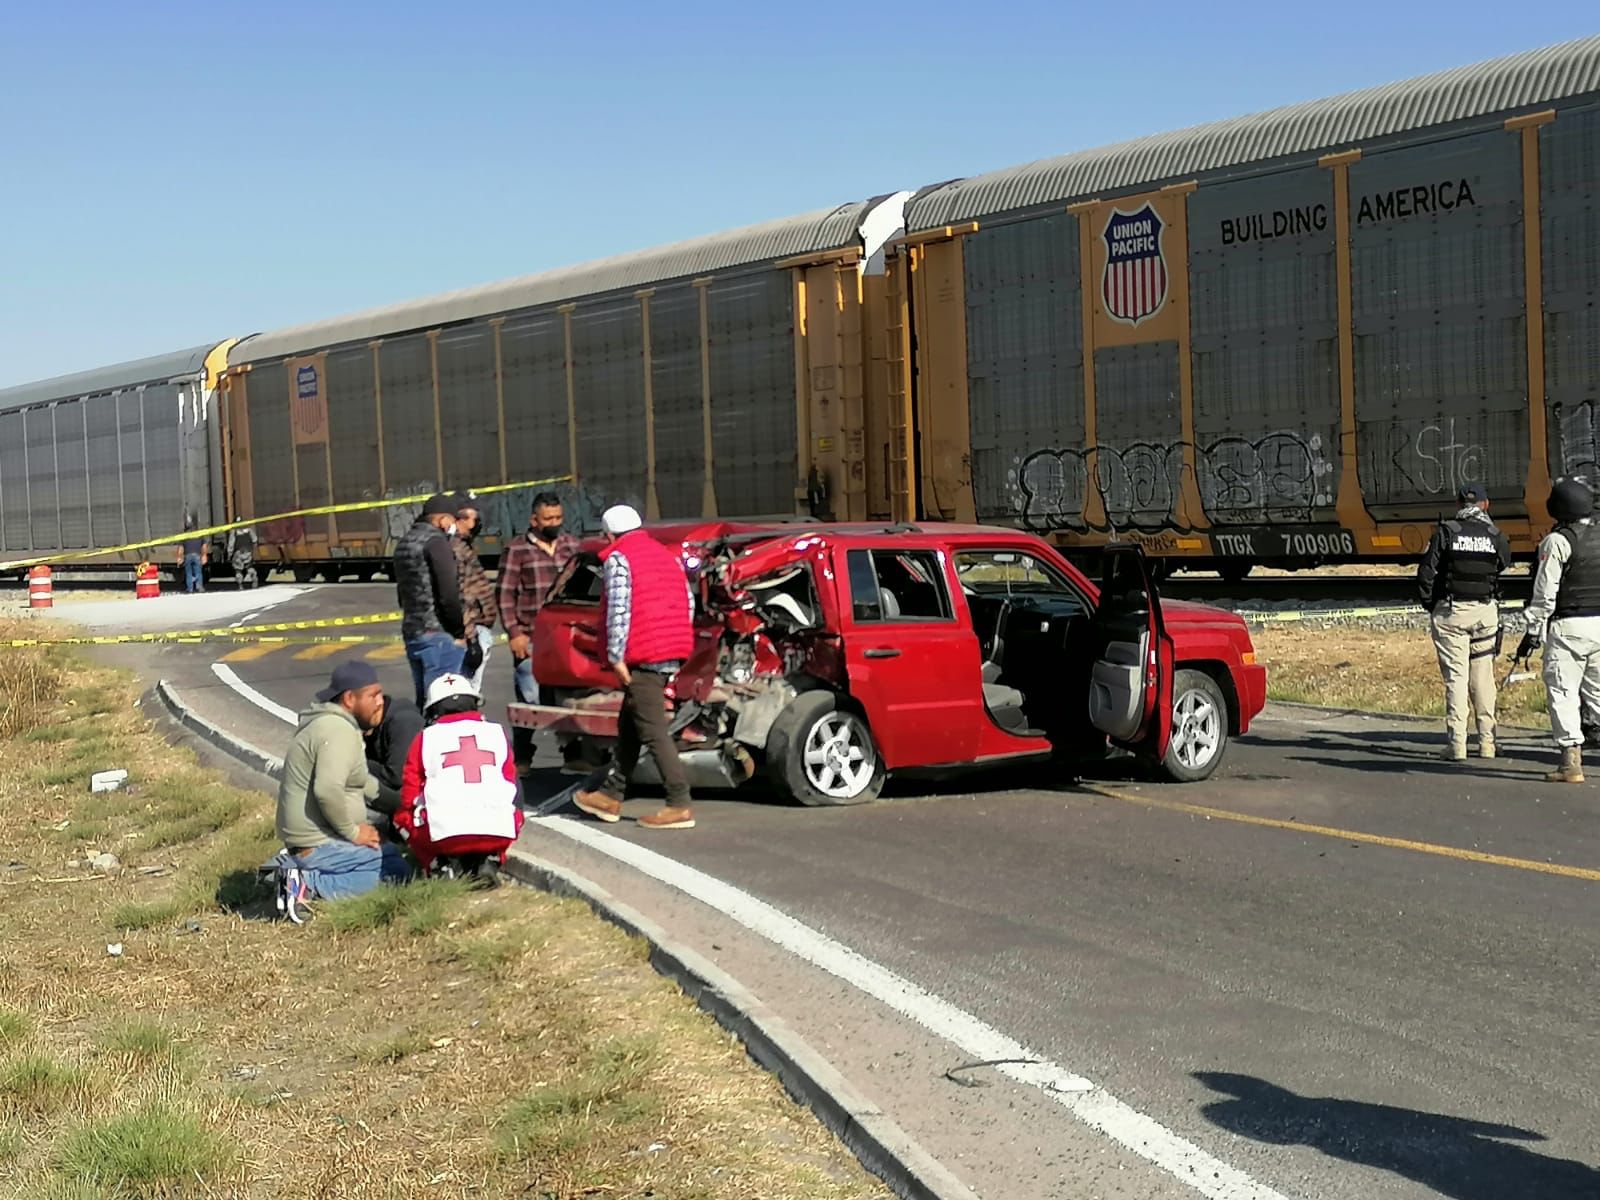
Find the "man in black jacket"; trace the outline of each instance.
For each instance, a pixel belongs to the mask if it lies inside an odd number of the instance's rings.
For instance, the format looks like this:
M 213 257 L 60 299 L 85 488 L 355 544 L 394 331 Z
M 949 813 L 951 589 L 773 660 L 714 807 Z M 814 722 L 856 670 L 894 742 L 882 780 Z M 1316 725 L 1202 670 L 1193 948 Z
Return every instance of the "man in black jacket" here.
M 368 802 L 368 820 L 387 840 L 398 841 L 392 819 L 399 806 L 401 788 L 408 754 L 415 739 L 423 730 L 425 722 L 422 714 L 410 700 L 384 694 L 380 724 L 365 733 L 365 749 L 368 771 L 378 784 L 378 797 Z
M 1445 686 L 1447 743 L 1443 756 L 1452 762 L 1466 759 L 1469 706 L 1476 716 L 1479 754 L 1484 758 L 1495 758 L 1496 690 L 1492 664 L 1499 647 L 1499 576 L 1512 562 L 1509 541 L 1488 516 L 1489 500 L 1483 484 L 1463 485 L 1457 496 L 1460 507 L 1453 518 L 1441 521 L 1418 568 L 1417 581 L 1422 605 L 1432 614 L 1432 634 Z
M 440 675 L 460 672 L 465 652 L 464 619 L 457 562 L 450 541 L 456 530 L 456 498 L 442 493 L 429 499 L 415 522 L 397 544 L 393 563 L 399 603 L 403 615 L 402 633 L 415 687 L 415 705 L 422 709 L 427 687 Z

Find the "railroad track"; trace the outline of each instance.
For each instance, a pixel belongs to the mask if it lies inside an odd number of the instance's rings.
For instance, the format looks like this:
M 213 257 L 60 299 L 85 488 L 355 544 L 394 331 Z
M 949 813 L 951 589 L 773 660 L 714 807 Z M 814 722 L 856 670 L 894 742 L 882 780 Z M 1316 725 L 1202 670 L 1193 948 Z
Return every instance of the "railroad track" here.
M 1415 604 L 1417 595 L 1415 580 L 1409 576 L 1330 576 L 1311 573 L 1254 578 L 1232 583 L 1219 578 L 1179 573 L 1161 582 L 1161 593 L 1172 598 L 1221 604 L 1232 607 L 1332 607 L 1391 606 Z M 1531 576 L 1519 571 L 1504 578 L 1503 599 L 1525 603 L 1531 590 Z

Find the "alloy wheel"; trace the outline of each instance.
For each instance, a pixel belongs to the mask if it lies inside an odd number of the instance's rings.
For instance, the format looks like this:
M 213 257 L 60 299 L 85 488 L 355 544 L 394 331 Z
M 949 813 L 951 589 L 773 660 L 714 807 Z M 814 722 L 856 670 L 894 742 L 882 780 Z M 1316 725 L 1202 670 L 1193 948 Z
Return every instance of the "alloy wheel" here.
M 808 783 L 818 791 L 834 799 L 851 799 L 864 791 L 871 785 L 876 769 L 875 750 L 865 725 L 853 713 L 833 711 L 823 716 L 813 725 L 806 739 L 803 755 L 804 769 Z

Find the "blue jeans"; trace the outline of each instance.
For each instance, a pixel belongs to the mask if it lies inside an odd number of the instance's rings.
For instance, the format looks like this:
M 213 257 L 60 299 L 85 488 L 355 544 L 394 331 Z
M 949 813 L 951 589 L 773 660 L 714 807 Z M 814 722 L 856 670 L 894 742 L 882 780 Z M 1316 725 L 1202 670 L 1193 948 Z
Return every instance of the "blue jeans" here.
M 518 701 L 527 704 L 538 704 L 540 700 L 540 688 L 534 676 L 531 656 L 514 661 L 514 688 Z
M 297 865 L 304 871 L 315 895 L 330 901 L 361 895 L 373 890 L 382 882 L 402 882 L 410 877 L 409 866 L 396 846 L 385 842 L 380 850 L 344 842 L 330 842 L 316 847 L 308 854 L 296 858 Z
M 186 593 L 195 593 L 203 590 L 203 572 L 201 555 L 193 553 L 187 553 L 184 559 L 184 584 Z
M 427 686 L 442 675 L 461 671 L 466 647 L 457 644 L 449 634 L 442 631 L 435 631 L 405 641 L 406 655 L 412 671 L 418 709 L 424 709 Z
M 540 689 L 533 673 L 531 656 L 514 660 L 514 689 L 517 700 L 522 703 L 537 705 L 540 701 Z M 534 753 L 534 738 L 531 730 L 513 727 L 511 731 L 514 757 L 520 763 L 531 763 Z
M 494 645 L 494 635 L 492 630 L 479 626 L 475 632 L 476 645 L 469 643 L 463 665 L 465 671 L 465 659 L 476 659 L 476 664 L 469 677 L 481 696 L 486 666 Z

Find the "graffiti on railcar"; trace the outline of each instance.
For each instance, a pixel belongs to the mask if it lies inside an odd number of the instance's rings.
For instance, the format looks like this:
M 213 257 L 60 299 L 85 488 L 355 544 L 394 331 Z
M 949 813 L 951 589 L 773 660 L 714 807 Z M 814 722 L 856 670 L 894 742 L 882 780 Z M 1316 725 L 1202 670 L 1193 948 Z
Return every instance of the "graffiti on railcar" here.
M 1196 464 L 1202 504 L 1207 513 L 1256 520 L 1311 520 L 1315 509 L 1332 505 L 1335 468 L 1321 435 L 1278 430 L 1258 438 L 1226 437 L 1198 449 Z M 1170 520 L 1179 498 L 1184 444 L 1139 442 L 1120 447 L 1101 445 L 1095 448 L 1096 483 L 1105 513 L 1105 528 L 1154 527 Z M 1025 526 L 1037 530 L 1088 529 L 1089 450 L 1052 448 L 1033 452 L 1021 461 L 1014 475 L 1014 502 Z
M 1182 458 L 1182 444 L 1165 445 L 1139 442 L 1120 447 L 1102 445 L 1095 448 L 1096 485 L 1104 507 L 1107 527 L 1157 526 L 1168 520 L 1178 498 Z M 1088 495 L 1088 451 L 1076 449 L 1043 449 L 1026 456 L 1016 472 L 1017 501 L 1025 526 L 1040 530 L 1087 527 L 1085 508 Z
M 1594 481 L 1600 468 L 1600 429 L 1597 425 L 1595 402 L 1586 400 L 1572 407 L 1556 406 L 1556 422 L 1559 460 L 1556 473 L 1562 477 Z
M 1279 430 L 1260 438 L 1224 437 L 1202 448 L 1197 458 L 1197 472 L 1202 505 L 1208 514 L 1311 521 L 1314 509 L 1333 504 L 1334 464 L 1327 456 L 1322 435 Z
M 1516 464 L 1493 462 L 1476 428 L 1497 414 L 1483 414 L 1480 418 L 1430 417 L 1408 420 L 1397 419 L 1363 422 L 1357 434 L 1363 461 L 1363 476 L 1369 499 L 1402 502 L 1421 498 L 1450 500 L 1465 483 L 1487 482 L 1490 465 L 1497 466 L 1501 475 L 1525 464 L 1525 450 Z M 1495 442 L 1510 444 L 1510 437 L 1495 438 Z

